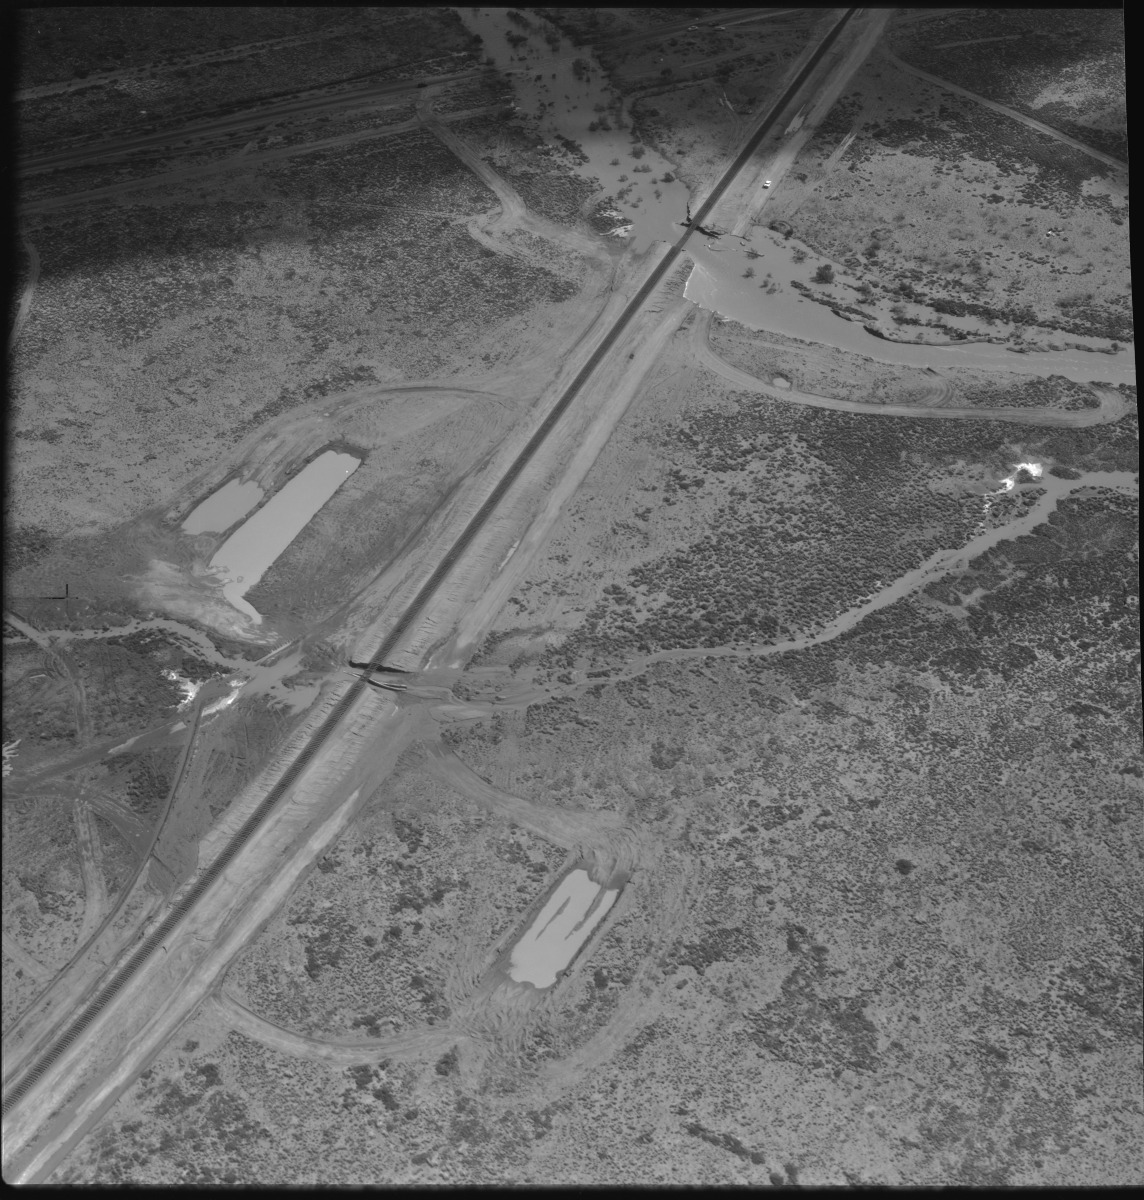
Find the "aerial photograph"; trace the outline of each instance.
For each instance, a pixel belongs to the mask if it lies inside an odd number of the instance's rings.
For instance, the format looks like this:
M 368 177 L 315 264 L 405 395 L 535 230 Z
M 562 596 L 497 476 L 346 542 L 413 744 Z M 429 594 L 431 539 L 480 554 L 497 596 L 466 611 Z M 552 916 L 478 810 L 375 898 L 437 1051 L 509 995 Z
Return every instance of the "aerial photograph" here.
M 121 1187 L 620 1186 L 878 1187 L 1137 1186 L 1144 1182 L 1144 768 L 1140 666 L 1138 417 L 1130 272 L 1124 8 L 55 7 L 25 3 L 6 16 L 13 96 L 4 496 L 2 1176 L 6 1184 Z

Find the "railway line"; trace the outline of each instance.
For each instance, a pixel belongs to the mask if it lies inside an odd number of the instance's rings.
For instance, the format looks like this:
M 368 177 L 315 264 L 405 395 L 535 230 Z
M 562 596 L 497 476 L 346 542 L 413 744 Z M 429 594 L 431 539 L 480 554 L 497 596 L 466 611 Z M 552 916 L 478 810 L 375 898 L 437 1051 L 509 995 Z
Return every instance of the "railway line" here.
M 125 990 L 152 958 L 163 951 L 181 924 L 250 843 L 323 748 L 335 738 L 376 670 L 386 669 L 387 661 L 425 612 L 445 580 L 500 505 L 609 352 L 681 256 L 695 226 L 706 221 L 737 176 L 854 16 L 852 8 L 843 14 L 812 53 L 698 208 L 693 224 L 664 254 L 522 449 L 405 608 L 369 660 L 368 667 L 356 677 L 263 798 L 186 893 L 172 904 L 171 909 L 45 1049 L 17 1070 L 2 1099 L 2 1116 L 7 1120 L 67 1052 L 84 1036 L 103 1010 Z

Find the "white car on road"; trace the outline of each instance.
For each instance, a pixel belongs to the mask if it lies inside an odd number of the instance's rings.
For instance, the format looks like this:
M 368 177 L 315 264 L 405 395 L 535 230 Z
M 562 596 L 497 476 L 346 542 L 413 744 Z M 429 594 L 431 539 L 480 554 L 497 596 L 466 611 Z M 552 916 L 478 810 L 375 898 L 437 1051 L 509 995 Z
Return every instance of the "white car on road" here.
M 772 180 L 765 180 L 762 185 L 765 189 L 771 187 Z

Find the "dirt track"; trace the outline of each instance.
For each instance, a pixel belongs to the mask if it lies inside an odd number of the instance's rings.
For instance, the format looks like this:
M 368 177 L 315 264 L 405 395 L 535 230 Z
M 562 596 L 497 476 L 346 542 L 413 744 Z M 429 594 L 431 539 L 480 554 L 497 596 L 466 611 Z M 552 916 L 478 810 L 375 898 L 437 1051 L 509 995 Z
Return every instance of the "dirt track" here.
M 428 764 L 431 770 L 461 793 L 487 810 L 505 818 L 525 829 L 596 864 L 601 879 L 605 879 L 617 870 L 636 870 L 648 855 L 648 848 L 638 832 L 613 813 L 573 809 L 540 804 L 499 789 L 480 777 L 453 752 L 438 741 L 430 741 L 426 747 Z
M 425 1058 L 443 1054 L 459 1042 L 467 1041 L 466 1034 L 451 1031 L 448 1026 L 420 1029 L 368 1040 L 316 1039 L 293 1033 L 257 1015 L 223 991 L 207 999 L 199 1010 L 207 1019 L 243 1034 L 283 1054 L 344 1067 L 376 1062 L 382 1059 Z
M 102 847 L 91 809 L 82 799 L 75 804 L 74 816 L 85 897 L 85 908 L 77 944 L 82 947 L 95 932 L 107 912 L 109 901 L 103 867 Z
M 591 257 L 605 257 L 606 253 L 598 240 L 578 230 L 558 225 L 529 211 L 518 193 L 462 139 L 446 127 L 441 118 L 432 113 L 431 101 L 427 99 L 418 105 L 420 121 L 496 194 L 502 209 L 500 217 L 495 223 L 500 233 L 521 230 L 554 242 L 576 253 Z M 505 253 L 504 248 L 497 246 L 498 252 Z
M 28 279 L 22 291 L 16 315 L 8 338 L 7 347 L 10 354 L 18 339 L 20 334 L 30 315 L 36 288 L 39 280 L 41 268 L 40 258 L 35 246 L 28 237 L 25 231 L 21 228 L 20 239 L 28 258 Z

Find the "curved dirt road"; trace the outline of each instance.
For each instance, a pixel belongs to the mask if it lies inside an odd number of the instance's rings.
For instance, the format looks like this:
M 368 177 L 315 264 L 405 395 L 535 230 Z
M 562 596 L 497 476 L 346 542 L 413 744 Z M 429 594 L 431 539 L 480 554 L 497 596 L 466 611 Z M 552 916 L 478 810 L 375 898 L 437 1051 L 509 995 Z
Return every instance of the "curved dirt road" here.
M 1001 421 L 1020 424 L 1079 428 L 1116 422 L 1132 409 L 1129 401 L 1114 389 L 1090 385 L 1101 401 L 1099 408 L 1070 411 L 1041 408 L 977 408 L 961 406 L 909 405 L 845 400 L 775 387 L 726 362 L 715 353 L 708 341 L 711 313 L 703 310 L 698 316 L 691 331 L 691 347 L 695 362 L 737 386 L 775 399 L 808 406 L 869 415 L 906 417 L 912 419 L 959 419 Z M 948 394 L 947 383 L 935 385 L 940 389 L 938 404 L 942 403 Z
M 444 1053 L 459 1042 L 468 1040 L 465 1034 L 450 1031 L 447 1027 L 420 1029 L 369 1040 L 316 1039 L 291 1032 L 257 1015 L 224 992 L 211 996 L 200 1008 L 201 1015 L 287 1055 L 342 1066 L 373 1064 L 383 1058 L 430 1058 Z
M 989 100 L 981 96 L 906 63 L 886 48 L 885 56 L 898 68 L 944 90 L 957 94 L 999 114 L 1017 121 L 1036 131 L 1049 136 L 1119 170 L 1127 170 L 1128 164 L 1075 139 L 1016 110 Z
M 16 969 L 21 970 L 28 976 L 38 983 L 45 983 L 52 978 L 52 971 L 43 965 L 6 931 L 2 932 L 2 949 Z

